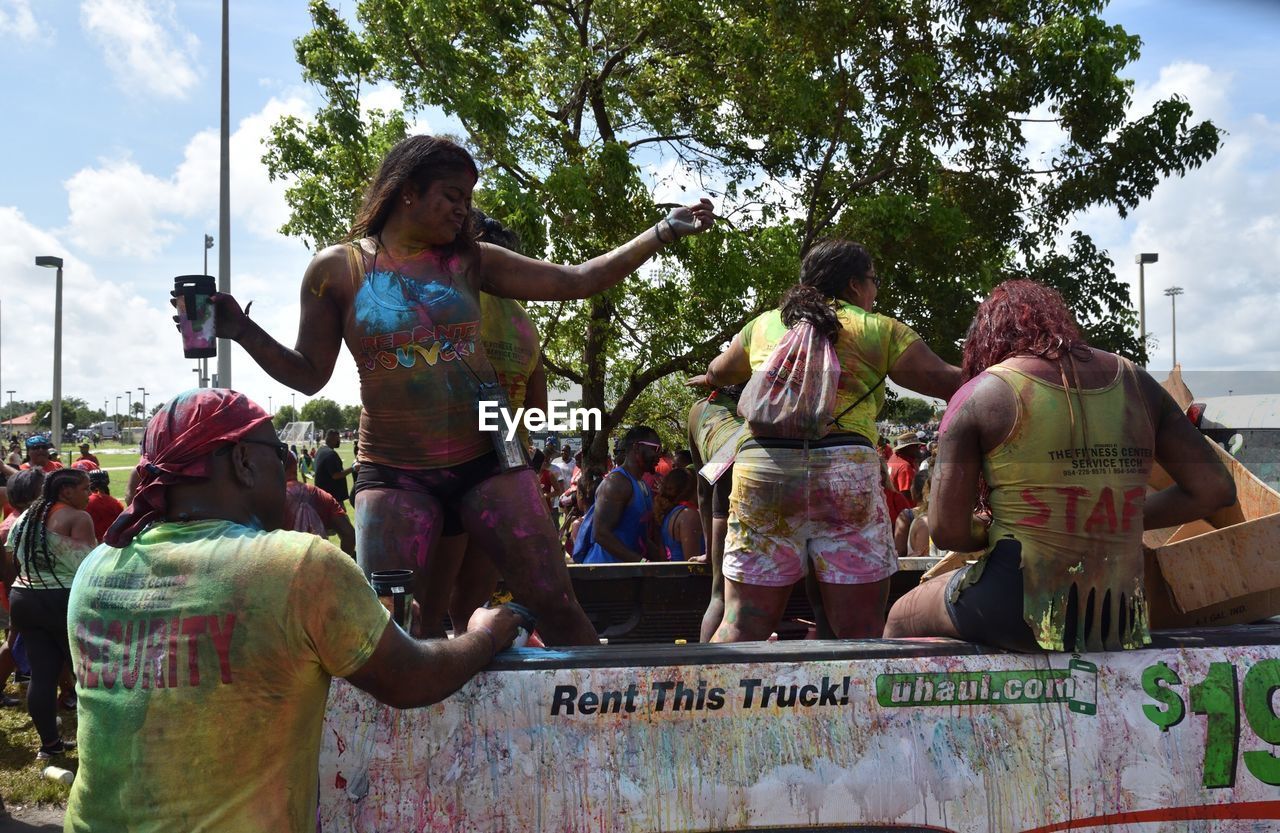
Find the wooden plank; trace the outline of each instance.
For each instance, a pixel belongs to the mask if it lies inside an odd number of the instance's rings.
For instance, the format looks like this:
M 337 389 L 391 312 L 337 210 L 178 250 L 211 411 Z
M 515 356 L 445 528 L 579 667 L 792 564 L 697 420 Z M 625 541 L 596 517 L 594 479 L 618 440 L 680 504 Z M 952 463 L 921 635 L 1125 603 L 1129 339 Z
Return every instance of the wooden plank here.
M 1224 602 L 1230 599 L 1280 587 L 1280 513 L 1249 521 L 1166 545 L 1154 552 L 1162 574 L 1169 586 L 1179 609 L 1185 612 Z M 1276 615 L 1279 611 L 1269 611 L 1264 615 Z

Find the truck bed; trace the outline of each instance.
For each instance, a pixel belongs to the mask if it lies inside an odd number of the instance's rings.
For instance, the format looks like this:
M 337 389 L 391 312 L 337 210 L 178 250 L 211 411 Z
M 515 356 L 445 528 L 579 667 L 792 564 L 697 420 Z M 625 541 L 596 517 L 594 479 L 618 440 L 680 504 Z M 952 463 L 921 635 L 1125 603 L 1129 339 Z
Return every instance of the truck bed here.
M 1280 732 L 1272 697 L 1280 687 L 1280 620 L 1260 624 L 1158 632 L 1148 649 L 1117 653 L 1016 655 L 953 640 L 802 641 L 737 645 L 614 645 L 556 651 L 510 650 L 443 704 L 405 712 L 384 707 L 342 680 L 334 682 L 326 719 L 320 766 L 320 816 L 325 831 L 758 831 L 1052 831 L 1076 829 L 1139 831 L 1256 831 L 1280 829 L 1280 763 L 1272 753 Z

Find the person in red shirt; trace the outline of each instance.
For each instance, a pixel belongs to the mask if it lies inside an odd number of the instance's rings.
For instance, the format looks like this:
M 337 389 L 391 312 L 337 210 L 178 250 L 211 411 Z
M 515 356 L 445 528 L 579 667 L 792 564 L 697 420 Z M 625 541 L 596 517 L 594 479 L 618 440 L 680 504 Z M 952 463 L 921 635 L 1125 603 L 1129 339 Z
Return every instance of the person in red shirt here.
M 894 487 L 901 493 L 909 496 L 913 480 L 920 463 L 928 455 L 925 445 L 915 432 L 906 432 L 898 437 L 894 445 L 894 453 L 888 463 L 890 476 Z
M 75 461 L 86 460 L 93 463 L 94 468 L 99 468 L 101 465 L 99 458 L 90 452 L 90 445 L 87 443 L 82 443 L 79 445 L 80 457 Z
M 285 529 L 301 532 L 306 532 L 326 538 L 330 535 L 338 535 L 340 548 L 354 559 L 356 557 L 354 528 L 341 503 L 325 490 L 310 483 L 298 481 L 298 458 L 290 451 L 285 461 L 286 497 Z
M 51 458 L 51 445 L 48 439 L 39 435 L 35 435 L 26 439 L 26 447 L 28 454 L 28 462 L 22 464 L 21 469 L 38 468 L 46 473 L 48 473 L 64 467 L 60 461 Z
M 110 480 L 109 475 L 105 470 L 96 469 L 89 472 L 90 488 L 90 496 L 87 510 L 93 520 L 94 532 L 98 543 L 102 542 L 107 530 L 124 509 L 124 505 L 109 493 Z

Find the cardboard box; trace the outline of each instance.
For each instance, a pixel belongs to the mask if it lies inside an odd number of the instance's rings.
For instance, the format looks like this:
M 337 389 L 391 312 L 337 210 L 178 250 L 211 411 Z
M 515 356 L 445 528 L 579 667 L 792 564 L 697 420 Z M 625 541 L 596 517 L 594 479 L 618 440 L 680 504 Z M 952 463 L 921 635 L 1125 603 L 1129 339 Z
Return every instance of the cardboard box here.
M 1280 495 L 1256 477 L 1215 442 L 1213 447 L 1237 484 L 1237 502 L 1207 518 L 1172 529 L 1147 531 L 1144 535 L 1145 584 L 1152 628 L 1175 628 L 1248 623 L 1280 614 Z M 1184 410 L 1192 400 L 1177 368 L 1163 384 Z M 1164 488 L 1173 481 L 1157 465 L 1149 483 L 1153 489 Z

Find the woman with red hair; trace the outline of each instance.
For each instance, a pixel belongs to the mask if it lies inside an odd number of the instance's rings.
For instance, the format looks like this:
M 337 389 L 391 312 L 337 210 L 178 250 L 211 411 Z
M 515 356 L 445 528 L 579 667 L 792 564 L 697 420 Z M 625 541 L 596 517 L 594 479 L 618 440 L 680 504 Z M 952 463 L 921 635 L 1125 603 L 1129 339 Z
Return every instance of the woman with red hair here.
M 982 553 L 977 562 L 917 587 L 892 607 L 885 636 L 951 636 L 1020 651 L 1087 651 L 1138 648 L 1150 641 L 1143 585 L 1142 532 L 1198 519 L 1234 501 L 1234 483 L 1211 449 L 1167 394 L 1147 373 L 1124 358 L 1088 346 L 1059 293 L 1029 280 L 1011 280 L 999 285 L 979 307 L 964 346 L 963 371 L 966 382 L 951 401 L 941 426 L 937 468 L 933 473 L 930 535 L 940 549 Z M 1175 483 L 1149 496 L 1145 487 L 1153 462 L 1160 462 Z M 991 513 L 974 514 L 983 491 Z

